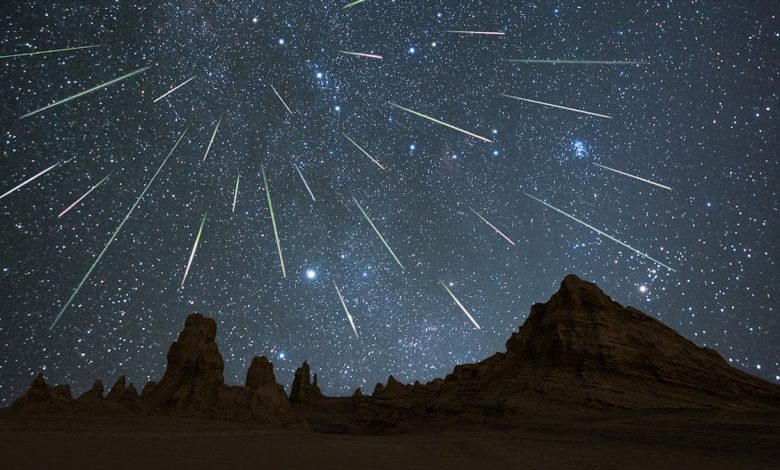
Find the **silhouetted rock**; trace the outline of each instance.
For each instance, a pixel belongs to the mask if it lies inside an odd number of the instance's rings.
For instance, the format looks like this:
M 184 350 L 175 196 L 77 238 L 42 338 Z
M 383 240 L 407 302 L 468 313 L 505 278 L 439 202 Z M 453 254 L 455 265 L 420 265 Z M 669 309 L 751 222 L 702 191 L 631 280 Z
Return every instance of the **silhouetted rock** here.
M 363 397 L 363 393 L 361 388 L 357 388 L 354 392 L 352 396 L 355 398 L 359 398 Z
M 409 395 L 413 391 L 413 386 L 404 384 L 398 381 L 391 375 L 390 375 L 388 379 L 387 385 L 378 384 L 372 395 L 373 397 L 382 398 L 396 398 Z
M 290 400 L 293 403 L 302 403 L 304 404 L 313 402 L 323 398 L 323 396 L 318 386 L 317 382 L 316 373 L 313 382 L 311 380 L 310 367 L 306 361 L 295 371 L 293 383 L 291 387 Z
M 104 398 L 104 385 L 102 380 L 97 380 L 90 389 L 86 391 L 81 395 L 77 398 L 77 402 L 88 405 L 93 403 L 102 402 Z
M 12 403 L 10 410 L 15 413 L 34 414 L 55 414 L 65 412 L 70 412 L 73 408 L 72 404 L 73 400 L 68 385 L 60 385 L 55 387 L 51 387 L 46 384 L 43 374 L 41 372 L 31 384 L 30 389 Z
M 272 384 L 276 385 L 276 379 L 273 370 L 273 365 L 265 356 L 263 356 L 253 358 L 247 373 L 246 382 L 246 387 L 252 389 L 256 389 L 262 386 Z

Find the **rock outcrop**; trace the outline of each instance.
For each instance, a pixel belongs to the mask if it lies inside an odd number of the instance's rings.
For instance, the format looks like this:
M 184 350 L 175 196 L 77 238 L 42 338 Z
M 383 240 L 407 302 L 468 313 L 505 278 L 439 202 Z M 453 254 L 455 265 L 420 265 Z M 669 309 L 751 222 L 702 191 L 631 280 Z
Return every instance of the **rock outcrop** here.
M 318 386 L 316 373 L 312 382 L 310 368 L 306 361 L 295 372 L 290 395 L 290 402 L 297 404 L 309 404 L 321 400 L 323 396 Z
M 69 411 L 72 407 L 72 398 L 69 385 L 60 385 L 52 387 L 46 384 L 43 374 L 41 372 L 34 380 L 31 385 L 29 390 L 16 400 L 12 404 L 10 408 L 12 412 L 28 414 L 58 414 Z

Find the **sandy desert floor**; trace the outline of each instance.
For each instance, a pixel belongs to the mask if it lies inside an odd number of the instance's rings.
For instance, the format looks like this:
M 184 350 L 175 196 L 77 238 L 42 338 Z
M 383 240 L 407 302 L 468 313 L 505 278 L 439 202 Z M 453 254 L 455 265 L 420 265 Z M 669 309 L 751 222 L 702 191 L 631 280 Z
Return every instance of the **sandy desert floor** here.
M 507 428 L 473 426 L 457 430 L 430 430 L 383 436 L 362 436 L 274 430 L 235 424 L 170 418 L 0 417 L 0 469 L 112 469 L 137 468 L 202 469 L 229 468 L 330 469 L 353 468 L 387 469 L 590 468 L 606 469 L 651 468 L 761 469 L 780 468 L 780 413 L 727 413 L 682 411 L 675 413 L 634 413 L 595 418 L 531 420 L 519 427 Z

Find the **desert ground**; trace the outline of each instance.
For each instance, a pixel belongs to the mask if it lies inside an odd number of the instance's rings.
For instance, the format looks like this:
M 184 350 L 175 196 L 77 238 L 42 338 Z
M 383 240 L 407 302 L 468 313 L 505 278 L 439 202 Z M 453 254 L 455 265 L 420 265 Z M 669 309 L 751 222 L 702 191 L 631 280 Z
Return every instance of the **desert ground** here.
M 780 413 L 738 413 L 686 410 L 677 412 L 616 412 L 597 417 L 528 419 L 527 424 L 512 427 L 484 426 L 467 426 L 456 429 L 430 429 L 394 435 L 352 435 L 280 430 L 232 423 L 157 417 L 48 417 L 38 416 L 6 417 L 0 418 L 0 467 L 8 470 L 23 469 L 172 468 L 195 469 L 231 468 L 328 469 L 357 468 L 384 469 L 444 468 L 448 469 L 537 468 L 657 469 L 661 468 L 710 469 L 780 469 Z

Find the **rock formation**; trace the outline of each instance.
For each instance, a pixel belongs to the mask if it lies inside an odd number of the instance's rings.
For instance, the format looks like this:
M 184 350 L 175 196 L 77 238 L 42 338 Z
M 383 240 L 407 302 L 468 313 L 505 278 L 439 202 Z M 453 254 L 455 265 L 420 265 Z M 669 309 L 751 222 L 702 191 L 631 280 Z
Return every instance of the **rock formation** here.
M 315 402 L 323 398 L 322 394 L 317 383 L 317 377 L 315 373 L 313 383 L 311 379 L 310 367 L 306 361 L 295 371 L 293 383 L 291 387 L 290 400 L 292 403 L 305 404 Z

